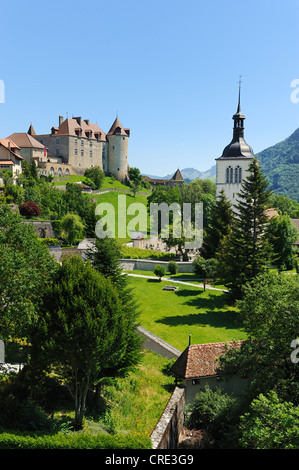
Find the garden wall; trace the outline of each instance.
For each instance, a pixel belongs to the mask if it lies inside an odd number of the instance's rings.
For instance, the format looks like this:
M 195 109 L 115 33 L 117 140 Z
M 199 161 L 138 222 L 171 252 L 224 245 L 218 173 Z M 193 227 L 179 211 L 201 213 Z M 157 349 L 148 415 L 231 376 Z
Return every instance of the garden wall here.
M 180 356 L 182 352 L 175 348 L 144 328 L 140 326 L 137 329 L 138 333 L 144 338 L 143 348 L 151 350 L 169 359 L 176 359 Z
M 183 433 L 183 429 L 184 415 L 183 411 L 185 406 L 185 389 L 183 388 L 176 387 L 157 424 L 151 436 L 151 438 L 153 449 L 176 449 Z
M 127 271 L 139 270 L 142 271 L 153 271 L 156 265 L 164 265 L 167 271 L 167 266 L 169 261 L 152 260 L 142 259 L 122 259 L 120 260 L 123 271 Z M 177 262 L 178 268 L 178 273 L 194 273 L 193 268 L 192 262 L 185 262 Z

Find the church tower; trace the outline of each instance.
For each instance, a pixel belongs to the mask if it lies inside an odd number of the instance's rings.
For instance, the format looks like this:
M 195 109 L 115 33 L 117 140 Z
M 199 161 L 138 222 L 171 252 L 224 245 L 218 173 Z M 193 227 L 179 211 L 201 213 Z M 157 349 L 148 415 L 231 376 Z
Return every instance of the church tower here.
M 230 200 L 231 204 L 235 205 L 237 201 L 237 193 L 239 193 L 241 188 L 242 180 L 247 178 L 246 172 L 250 164 L 254 158 L 253 150 L 246 142 L 244 138 L 244 124 L 245 116 L 242 114 L 240 100 L 241 85 L 239 83 L 239 95 L 237 111 L 233 118 L 234 122 L 233 137 L 231 143 L 224 148 L 222 156 L 216 159 L 216 197 L 218 196 L 222 189 L 224 189 L 226 197 Z
M 125 129 L 122 125 L 117 117 L 107 135 L 107 139 L 109 143 L 108 168 L 109 173 L 113 174 L 117 180 L 124 183 L 128 181 L 129 177 L 128 172 L 129 169 L 128 164 L 128 142 L 130 134 L 130 129 Z

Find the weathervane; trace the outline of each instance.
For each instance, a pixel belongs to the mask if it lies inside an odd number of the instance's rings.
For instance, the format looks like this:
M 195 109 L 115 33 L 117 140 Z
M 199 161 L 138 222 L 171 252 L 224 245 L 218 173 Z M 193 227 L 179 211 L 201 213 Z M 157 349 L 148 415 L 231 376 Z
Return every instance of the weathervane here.
M 238 80 L 239 86 L 239 88 L 241 88 L 242 80 L 242 75 L 239 76 L 239 82 Z

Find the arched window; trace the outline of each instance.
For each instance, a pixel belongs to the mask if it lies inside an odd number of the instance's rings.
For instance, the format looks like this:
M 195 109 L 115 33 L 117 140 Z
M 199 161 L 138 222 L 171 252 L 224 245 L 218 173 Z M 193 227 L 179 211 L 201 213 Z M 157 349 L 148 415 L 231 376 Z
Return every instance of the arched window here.
M 52 167 L 51 166 L 50 171 L 51 176 L 54 176 L 54 168 Z
M 242 181 L 242 171 L 241 167 L 237 166 L 235 169 L 235 183 L 241 183 Z
M 233 183 L 233 168 L 230 166 L 226 168 L 226 183 Z
M 58 176 L 61 177 L 62 176 L 62 172 L 61 168 L 58 168 Z
M 65 172 L 65 176 L 69 176 L 70 174 L 69 169 L 66 169 Z

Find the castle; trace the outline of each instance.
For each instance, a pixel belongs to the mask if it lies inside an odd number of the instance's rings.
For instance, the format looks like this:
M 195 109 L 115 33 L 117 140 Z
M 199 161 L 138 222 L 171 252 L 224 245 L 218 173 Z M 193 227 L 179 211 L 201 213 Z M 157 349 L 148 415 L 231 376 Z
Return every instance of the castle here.
M 41 175 L 68 176 L 73 174 L 84 175 L 85 170 L 96 166 L 101 168 L 106 175 L 112 175 L 118 180 L 124 183 L 129 182 L 128 169 L 128 140 L 130 136 L 130 129 L 124 128 L 117 116 L 107 135 L 98 125 L 78 117 L 68 118 L 64 120 L 63 116 L 59 116 L 59 127 L 52 127 L 50 134 L 36 134 L 31 124 L 27 133 L 15 133 L 8 137 L 19 146 L 21 155 L 29 164 L 34 159 Z

